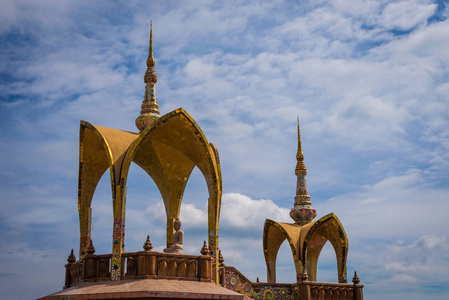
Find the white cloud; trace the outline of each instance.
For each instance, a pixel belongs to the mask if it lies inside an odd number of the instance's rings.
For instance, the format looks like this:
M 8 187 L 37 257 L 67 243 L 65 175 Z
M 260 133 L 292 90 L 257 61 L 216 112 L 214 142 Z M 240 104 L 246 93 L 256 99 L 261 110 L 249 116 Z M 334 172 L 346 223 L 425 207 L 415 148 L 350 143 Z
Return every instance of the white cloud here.
M 71 19 L 67 15 L 78 6 L 83 4 L 83 0 L 76 3 L 69 1 L 41 0 L 37 2 L 36 1 L 22 0 L 6 0 L 2 2 L 2 10 L 0 13 L 0 34 L 12 30 L 18 30 L 22 32 L 29 26 L 32 27 L 43 27 L 50 30 L 55 26 L 65 23 L 70 23 Z
M 447 221 L 444 214 L 447 204 L 445 200 L 449 197 L 449 193 L 445 189 L 439 190 L 431 186 L 427 180 L 431 180 L 432 176 L 428 179 L 425 173 L 415 168 L 403 174 L 390 176 L 375 184 L 362 187 L 360 191 L 336 197 L 324 203 L 315 204 L 319 213 L 327 207 L 332 209 L 342 221 L 349 236 L 358 239 L 364 238 L 379 239 L 395 239 L 404 238 L 409 239 L 430 233 L 438 235 L 444 235 Z M 435 211 L 435 207 L 440 208 Z
M 214 76 L 214 67 L 216 67 L 212 64 L 209 64 L 197 59 L 193 59 L 188 62 L 185 67 L 185 71 L 187 76 L 187 80 L 201 83 L 205 81 L 207 79 L 209 79 Z
M 384 61 L 388 57 L 391 62 L 402 65 L 410 64 L 412 66 L 420 66 L 422 70 L 418 69 L 415 71 L 421 71 L 432 72 L 441 68 L 443 70 L 447 70 L 447 64 L 445 62 L 449 54 L 444 50 L 448 45 L 449 42 L 443 38 L 448 31 L 449 21 L 443 21 L 445 22 L 434 23 L 413 32 L 405 38 L 397 39 L 370 51 Z
M 221 221 L 225 227 L 245 228 L 246 230 L 251 229 L 255 230 L 260 229 L 265 219 L 270 219 L 284 222 L 289 221 L 289 209 L 279 207 L 271 200 L 254 200 L 249 197 L 248 196 L 236 193 L 227 193 L 223 195 L 221 215 Z
M 379 22 L 388 29 L 408 30 L 411 29 L 417 25 L 423 23 L 431 16 L 435 13 L 437 6 L 436 4 L 431 4 L 431 2 L 426 0 L 422 1 L 418 0 L 413 0 L 409 1 L 404 1 L 388 3 L 385 8 L 384 8 L 380 17 L 381 21 Z
M 416 286 L 429 284 L 435 284 L 446 281 L 448 278 L 446 271 L 449 265 L 449 257 L 448 255 L 449 245 L 446 241 L 445 236 L 429 235 L 424 235 L 412 241 L 400 241 L 389 245 L 381 250 L 379 254 L 379 263 L 385 267 L 385 277 L 389 279 L 390 284 L 400 283 L 410 288 L 417 289 Z M 425 277 L 425 281 L 420 280 Z
M 380 3 L 380 1 L 376 1 L 366 0 L 362 1 L 356 0 L 331 0 L 332 5 L 336 10 L 351 15 L 349 16 L 369 18 L 373 16 L 378 14 Z
M 449 5 L 448 5 L 444 3 L 443 2 L 444 7 L 442 12 L 442 16 L 447 19 L 448 17 L 449 19 Z
M 409 275 L 403 274 L 399 274 L 401 275 L 396 275 L 391 278 L 391 282 L 396 283 L 401 283 L 414 284 L 418 283 L 418 282 L 417 278 L 414 277 Z

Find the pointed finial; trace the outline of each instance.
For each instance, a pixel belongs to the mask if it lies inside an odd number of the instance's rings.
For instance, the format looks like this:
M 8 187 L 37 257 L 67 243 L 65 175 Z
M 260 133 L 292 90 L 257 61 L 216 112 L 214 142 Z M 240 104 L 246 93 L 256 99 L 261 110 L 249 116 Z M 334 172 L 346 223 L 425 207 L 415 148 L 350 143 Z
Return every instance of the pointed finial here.
M 259 277 L 257 277 L 256 280 L 257 283 L 259 283 Z
M 89 254 L 94 254 L 95 252 L 96 251 L 92 241 L 92 239 L 90 239 L 90 242 L 86 252 Z
M 202 248 L 200 252 L 203 255 L 209 255 L 210 251 L 209 252 L 209 247 L 207 245 L 205 240 L 204 239 L 204 243 Z
M 72 263 L 76 262 L 76 258 L 74 254 L 73 248 L 72 247 L 71 252 L 68 258 L 67 257 L 67 261 L 70 263 Z
M 358 276 L 356 271 L 354 271 L 354 276 L 352 280 L 353 283 L 355 284 L 359 284 L 360 282 L 360 280 Z
M 155 64 L 155 60 L 153 54 L 153 39 L 152 24 L 152 20 L 150 20 L 150 39 L 149 50 L 149 54 L 147 60 L 147 68 L 151 68 L 152 66 L 154 69 Z M 157 82 L 157 77 L 156 80 Z
M 157 81 L 157 77 L 155 69 L 155 60 L 153 54 L 153 40 L 152 25 L 152 21 L 150 21 L 150 31 L 149 54 L 147 60 L 147 69 L 144 77 L 145 87 L 145 93 L 143 102 L 141 106 L 141 111 L 140 115 L 136 120 L 136 126 L 139 130 L 141 132 L 146 128 L 155 122 L 160 117 L 159 108 L 157 101 L 155 85 Z
M 143 246 L 143 247 L 145 251 L 149 251 L 154 248 L 153 247 L 153 246 L 150 240 L 149 234 L 148 236 L 147 234 L 147 238 Z
M 299 120 L 299 116 L 297 116 L 297 132 L 298 138 L 297 136 L 298 142 L 298 147 L 296 156 L 297 160 L 297 162 L 295 170 L 295 175 L 301 174 L 305 175 L 307 174 L 307 170 L 305 165 L 304 162 L 304 155 L 302 149 L 300 131 Z
M 222 256 L 221 249 L 219 249 L 219 261 L 220 265 L 223 264 L 224 260 L 224 257 Z
M 295 174 L 297 177 L 297 183 L 295 200 L 294 205 L 290 212 L 290 217 L 294 220 L 296 224 L 302 225 L 310 222 L 314 219 L 316 215 L 316 211 L 311 205 L 310 197 L 308 194 L 305 176 L 307 175 L 307 171 L 306 167 L 304 163 L 304 155 L 302 149 L 301 141 L 299 120 L 299 116 L 297 117 L 298 147 L 296 156 L 297 162 L 295 169 Z

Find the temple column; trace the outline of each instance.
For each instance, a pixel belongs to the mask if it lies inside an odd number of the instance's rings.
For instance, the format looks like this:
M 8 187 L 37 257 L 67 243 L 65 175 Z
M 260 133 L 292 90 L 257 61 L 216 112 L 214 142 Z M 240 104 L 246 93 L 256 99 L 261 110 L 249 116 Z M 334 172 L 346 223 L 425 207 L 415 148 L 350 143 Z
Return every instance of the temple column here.
M 208 202 L 208 242 L 210 249 L 210 255 L 213 260 L 212 274 L 213 273 L 215 277 L 215 283 L 219 285 L 219 256 L 218 251 L 219 247 L 218 216 L 218 212 L 219 208 L 217 199 L 212 200 L 209 197 Z
M 173 242 L 174 226 L 174 222 L 176 218 L 168 217 L 167 218 L 166 236 L 166 247 L 168 248 L 170 244 L 174 243 Z
M 276 261 L 270 260 L 267 265 L 267 283 L 276 283 Z
M 80 238 L 79 257 L 81 259 L 87 254 L 87 250 L 91 236 L 91 215 L 92 211 L 90 207 L 84 206 L 80 206 L 79 209 L 80 234 Z
M 111 280 L 120 280 L 122 269 L 122 253 L 124 252 L 125 242 L 124 244 L 125 234 L 125 223 L 126 201 L 126 186 L 123 182 L 122 184 L 113 186 L 113 212 L 114 216 L 113 233 L 112 251 L 111 266 Z

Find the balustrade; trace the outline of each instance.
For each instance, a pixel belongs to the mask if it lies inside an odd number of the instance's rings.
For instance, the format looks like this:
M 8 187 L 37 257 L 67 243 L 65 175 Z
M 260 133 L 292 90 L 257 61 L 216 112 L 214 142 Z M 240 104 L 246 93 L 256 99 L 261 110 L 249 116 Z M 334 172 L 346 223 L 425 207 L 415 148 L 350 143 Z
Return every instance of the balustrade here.
M 186 280 L 208 282 L 213 282 L 212 265 L 212 259 L 208 254 L 199 256 L 178 254 L 162 253 L 146 250 L 144 251 L 125 253 L 122 254 L 122 268 L 121 279 L 171 279 Z M 70 287 L 82 282 L 104 281 L 111 280 L 110 274 L 111 266 L 111 254 L 99 255 L 95 255 L 93 245 L 92 250 L 82 259 L 77 262 L 72 252 L 68 259 L 69 263 L 65 265 L 66 269 L 66 276 L 64 289 Z
M 231 266 L 223 265 L 224 260 L 220 254 L 218 274 L 214 274 L 213 261 L 207 250 L 205 242 L 200 256 L 164 253 L 150 251 L 152 247 L 147 247 L 145 251 L 122 253 L 122 268 L 121 279 L 135 280 L 140 279 L 171 279 L 210 282 L 215 282 L 215 275 L 219 276 L 218 281 L 220 285 L 248 296 L 263 297 L 263 292 L 269 289 L 274 293 L 282 293 L 292 299 L 313 300 L 329 299 L 338 300 L 363 300 L 363 286 L 355 272 L 352 284 L 340 283 L 327 283 L 308 281 L 308 275 L 304 272 L 300 277 L 300 281 L 293 284 L 251 282 L 236 269 Z M 111 254 L 99 255 L 94 254 L 95 248 L 91 245 L 86 256 L 77 262 L 72 250 L 65 266 L 66 270 L 65 289 L 83 282 L 104 281 L 111 280 Z
M 219 281 L 222 286 L 256 299 L 264 299 L 264 294 L 267 290 L 271 290 L 272 295 L 280 294 L 282 298 L 289 299 L 314 300 L 363 300 L 363 285 L 361 285 L 357 275 L 354 275 L 353 284 L 341 283 L 328 283 L 308 281 L 308 275 L 304 272 L 300 277 L 300 281 L 292 284 L 274 283 L 251 282 L 235 268 L 231 266 L 227 266 L 222 264 L 219 269 L 220 280 Z

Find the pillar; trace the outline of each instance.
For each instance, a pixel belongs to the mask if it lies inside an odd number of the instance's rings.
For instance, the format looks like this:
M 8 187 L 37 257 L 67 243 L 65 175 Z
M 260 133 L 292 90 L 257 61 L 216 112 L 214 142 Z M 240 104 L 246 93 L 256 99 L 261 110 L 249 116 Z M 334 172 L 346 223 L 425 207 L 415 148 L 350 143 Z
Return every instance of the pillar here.
M 87 247 L 88 247 L 91 236 L 91 214 L 92 212 L 91 207 L 81 206 L 79 208 L 80 234 L 80 239 L 79 258 L 82 259 L 87 253 Z
M 124 252 L 125 242 L 125 221 L 126 199 L 126 186 L 123 182 L 122 184 L 113 186 L 113 205 L 114 217 L 112 243 L 111 273 L 111 280 L 120 280 L 122 265 L 122 253 Z

